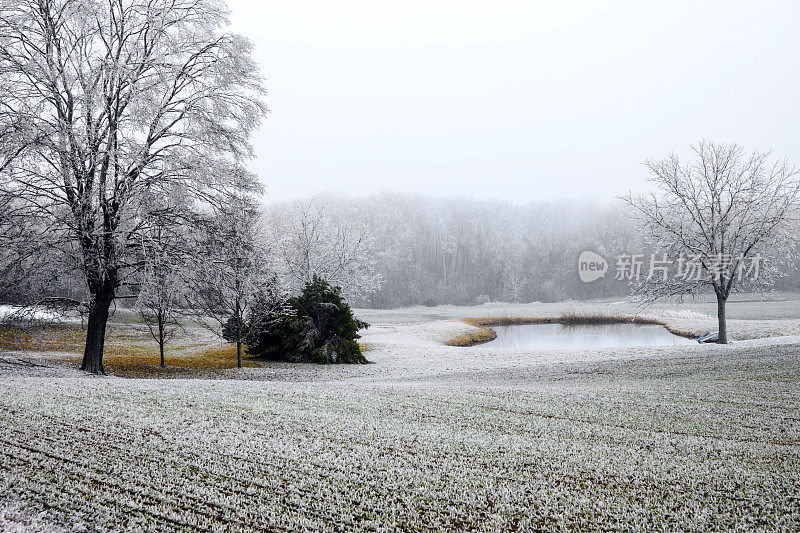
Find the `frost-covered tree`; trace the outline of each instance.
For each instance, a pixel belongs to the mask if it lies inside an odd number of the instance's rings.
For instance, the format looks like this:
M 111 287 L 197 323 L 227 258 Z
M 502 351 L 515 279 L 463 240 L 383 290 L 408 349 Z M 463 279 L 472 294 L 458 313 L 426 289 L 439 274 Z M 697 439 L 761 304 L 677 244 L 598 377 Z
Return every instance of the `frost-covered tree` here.
M 680 271 L 669 275 L 648 276 L 638 289 L 639 296 L 647 300 L 668 296 L 691 294 L 713 289 L 717 301 L 720 343 L 727 343 L 726 301 L 733 290 L 746 282 L 760 288 L 770 285 L 778 271 L 777 266 L 771 259 L 784 248 L 781 244 L 790 236 L 789 231 L 796 219 L 800 183 L 796 169 L 784 159 L 776 159 L 768 153 L 755 151 L 748 154 L 740 146 L 701 141 L 693 150 L 694 158 L 685 164 L 673 153 L 662 159 L 646 161 L 656 191 L 648 195 L 628 195 L 624 199 L 635 211 L 637 217 L 651 238 L 653 246 L 668 263 L 676 262 Z
M 369 227 L 363 224 L 348 210 L 339 205 L 340 209 L 331 209 L 319 198 L 304 202 L 298 202 L 273 210 L 270 222 L 282 273 L 292 287 L 299 290 L 316 275 L 339 287 L 347 298 L 365 298 L 380 288 L 381 276 L 376 271 L 372 237 Z
M 374 261 L 374 272 L 381 276 L 380 289 L 366 298 L 344 293 L 354 305 L 386 307 L 421 304 L 473 304 L 478 301 L 552 301 L 570 298 L 624 297 L 628 289 L 626 284 L 615 281 L 613 273 L 593 283 L 583 283 L 577 275 L 576 262 L 581 251 L 589 249 L 601 253 L 613 264 L 615 255 L 626 251 L 642 249 L 640 236 L 618 205 L 571 201 L 541 202 L 520 205 L 503 202 L 456 198 L 432 198 L 413 194 L 382 193 L 359 198 L 316 196 L 313 203 L 323 204 L 333 226 L 341 220 L 367 234 L 372 245 L 360 255 Z M 277 237 L 290 233 L 293 204 L 272 204 L 270 212 L 278 230 L 273 232 Z M 295 280 L 295 290 L 302 286 Z M 347 282 L 337 282 L 346 288 Z
M 150 188 L 166 182 L 183 184 L 183 192 L 201 198 L 226 173 L 215 170 L 250 155 L 248 138 L 265 110 L 259 99 L 263 92 L 249 44 L 243 37 L 223 32 L 227 13 L 223 2 L 215 0 L 0 0 L 0 194 L 14 199 L 12 219 L 36 219 L 39 239 L 69 258 L 65 263 L 82 270 L 90 300 L 85 350 L 81 368 L 92 373 L 103 372 L 102 355 L 109 309 L 116 297 L 130 289 L 126 281 L 136 279 L 135 272 L 143 266 L 139 253 L 140 203 Z
M 293 315 L 294 311 L 289 306 L 290 290 L 284 285 L 278 275 L 273 272 L 265 275 L 260 279 L 245 319 L 244 331 L 241 333 L 243 342 L 248 345 L 248 353 L 257 353 L 252 350 L 254 342 L 258 343 L 258 338 L 270 331 L 281 321 Z M 230 342 L 236 342 L 238 323 L 236 317 L 232 315 L 223 327 L 221 336 Z
M 190 254 L 188 231 L 174 219 L 179 207 L 167 204 L 152 209 L 143 218 L 143 227 L 140 231 L 142 252 L 144 267 L 140 273 L 141 283 L 134 308 L 147 327 L 150 334 L 159 346 L 160 366 L 165 367 L 165 345 L 173 337 L 180 327 L 179 319 L 186 314 L 185 305 L 186 292 L 188 288 L 185 280 L 190 263 Z
M 259 226 L 260 215 L 255 199 L 244 191 L 255 188 L 254 177 L 240 171 L 238 181 L 249 183 L 234 188 L 218 198 L 212 206 L 211 213 L 201 220 L 197 234 L 196 248 L 200 253 L 194 255 L 194 261 L 189 278 L 189 305 L 198 315 L 199 320 L 217 334 L 235 342 L 237 349 L 237 367 L 242 368 L 242 351 L 246 338 L 245 321 L 249 314 L 255 296 L 272 274 L 268 251 L 264 249 L 261 238 L 263 231 Z

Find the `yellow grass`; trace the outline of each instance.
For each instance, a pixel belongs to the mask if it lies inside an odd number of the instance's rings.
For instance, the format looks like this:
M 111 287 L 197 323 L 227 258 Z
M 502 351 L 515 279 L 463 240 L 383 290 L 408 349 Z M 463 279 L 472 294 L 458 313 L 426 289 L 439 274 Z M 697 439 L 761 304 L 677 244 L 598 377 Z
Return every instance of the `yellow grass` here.
M 14 326 L 5 326 L 0 329 L 0 349 L 7 350 L 38 351 L 74 351 L 81 350 L 85 342 L 85 334 L 81 329 L 71 325 L 46 325 L 33 328 L 22 328 Z
M 542 324 L 549 323 L 556 323 L 560 321 L 560 318 L 556 317 L 483 317 L 481 318 L 468 318 L 463 320 L 464 322 L 477 327 L 485 327 L 515 325 Z
M 479 328 L 459 335 L 445 343 L 446 345 L 463 347 L 472 346 L 488 342 L 496 338 L 496 333 L 490 329 L 481 327 L 477 327 Z
M 117 376 L 138 378 L 183 375 L 197 371 L 235 368 L 237 364 L 236 345 L 229 343 L 215 345 L 182 343 L 178 346 L 167 346 L 165 353 L 165 368 L 160 368 L 160 357 L 157 344 L 144 332 L 132 328 L 118 327 L 109 327 L 104 348 L 103 366 L 106 372 Z M 0 328 L 0 350 L 62 352 L 53 358 L 54 362 L 78 366 L 84 349 L 85 331 L 77 325 L 39 325 L 31 328 L 8 326 Z M 242 366 L 249 367 L 260 366 L 260 362 L 247 359 L 246 354 Z

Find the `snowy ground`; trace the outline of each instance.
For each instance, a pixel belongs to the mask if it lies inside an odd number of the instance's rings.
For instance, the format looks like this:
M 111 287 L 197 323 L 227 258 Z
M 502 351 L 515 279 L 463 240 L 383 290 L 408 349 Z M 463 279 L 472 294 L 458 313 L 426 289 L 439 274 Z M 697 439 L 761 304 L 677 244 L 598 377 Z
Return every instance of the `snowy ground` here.
M 483 316 L 556 316 L 568 304 L 426 308 L 358 313 L 374 325 L 364 337 L 371 366 L 333 366 L 273 364 L 203 376 L 226 379 L 129 379 L 88 376 L 52 363 L 53 353 L 0 352 L 0 529 L 84 530 L 88 529 L 337 530 L 686 529 L 797 530 L 800 526 L 800 316 L 800 304 L 793 300 L 766 304 L 747 302 L 731 305 L 732 335 L 740 341 L 724 346 L 548 352 L 512 351 L 449 347 L 440 344 L 470 327 L 456 319 Z M 707 328 L 714 307 L 666 305 L 646 310 L 677 328 L 700 331 Z M 629 305 L 607 302 L 595 306 L 629 310 Z M 778 333 L 796 335 L 760 339 Z

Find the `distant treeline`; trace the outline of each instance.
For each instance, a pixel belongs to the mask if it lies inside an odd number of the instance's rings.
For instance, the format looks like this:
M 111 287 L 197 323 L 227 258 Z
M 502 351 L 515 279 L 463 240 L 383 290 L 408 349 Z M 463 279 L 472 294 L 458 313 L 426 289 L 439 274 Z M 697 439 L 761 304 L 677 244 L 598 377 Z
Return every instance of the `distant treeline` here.
M 621 254 L 649 254 L 646 236 L 642 234 L 620 204 L 612 202 L 603 204 L 586 201 L 535 202 L 521 205 L 506 202 L 460 198 L 432 198 L 413 194 L 382 193 L 360 198 L 315 196 L 314 203 L 323 204 L 330 218 L 359 224 L 371 238 L 375 269 L 382 279 L 381 288 L 367 298 L 356 298 L 355 305 L 383 308 L 413 305 L 472 304 L 489 301 L 528 302 L 627 296 L 629 283 L 615 279 L 615 258 Z M 579 279 L 577 268 L 578 257 L 583 250 L 593 251 L 608 259 L 609 269 L 604 278 L 586 284 Z M 796 291 L 800 286 L 797 269 L 791 269 L 775 289 Z M 273 211 L 286 205 L 273 204 Z
M 515 302 L 581 300 L 607 297 L 624 298 L 631 292 L 629 282 L 615 279 L 615 258 L 622 254 L 642 254 L 649 258 L 647 238 L 626 213 L 621 203 L 581 201 L 536 202 L 520 205 L 507 202 L 461 198 L 432 198 L 414 194 L 384 193 L 356 198 L 326 195 L 295 202 L 269 202 L 265 207 L 264 247 L 272 255 L 264 259 L 274 265 L 289 288 L 297 289 L 314 272 L 340 286 L 354 306 L 386 308 L 416 305 L 468 305 L 490 301 Z M 7 263 L 5 270 L 23 270 L 25 275 L 6 272 L 5 279 L 18 281 L 0 285 L 0 303 L 30 302 L 32 295 L 60 296 L 86 301 L 86 289 L 78 268 L 62 269 L 63 253 L 55 249 L 43 249 L 28 261 Z M 598 280 L 584 284 L 577 274 L 578 255 L 585 250 L 596 252 L 608 260 L 608 273 Z M 775 290 L 800 291 L 800 272 L 795 265 L 785 265 Z M 134 299 L 120 299 L 118 306 L 132 306 Z

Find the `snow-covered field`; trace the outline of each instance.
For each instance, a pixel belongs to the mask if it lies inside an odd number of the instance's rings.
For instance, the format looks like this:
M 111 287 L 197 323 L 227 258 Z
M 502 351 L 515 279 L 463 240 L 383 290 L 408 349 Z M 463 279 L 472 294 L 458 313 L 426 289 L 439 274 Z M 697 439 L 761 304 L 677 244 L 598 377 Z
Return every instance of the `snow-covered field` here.
M 340 366 L 272 364 L 215 374 L 219 379 L 129 379 L 88 376 L 52 363 L 52 353 L 0 352 L 0 529 L 84 530 L 131 529 L 351 530 L 688 529 L 797 530 L 800 526 L 800 335 L 800 305 L 796 300 L 764 304 L 749 301 L 731 305 L 733 345 L 548 352 L 508 351 L 443 346 L 443 342 L 471 327 L 456 319 L 483 316 L 556 316 L 567 304 L 428 308 L 358 312 L 373 325 L 363 337 L 372 365 Z M 668 304 L 646 310 L 676 328 L 701 331 L 714 323 L 706 304 L 677 306 Z M 629 312 L 629 305 L 607 302 L 601 305 Z M 776 333 L 796 335 L 757 340 Z

